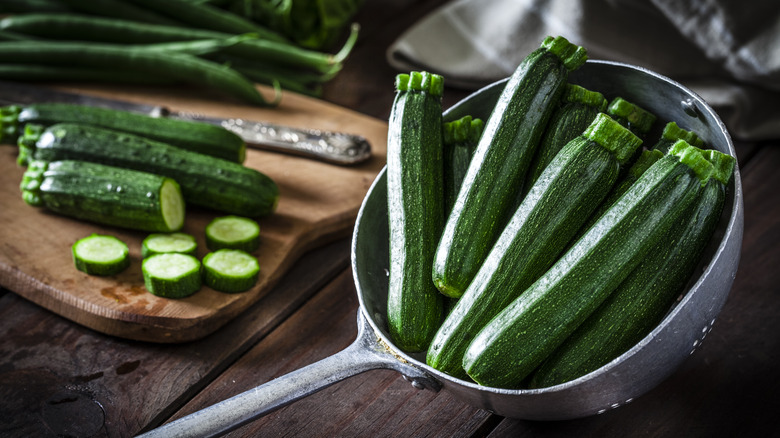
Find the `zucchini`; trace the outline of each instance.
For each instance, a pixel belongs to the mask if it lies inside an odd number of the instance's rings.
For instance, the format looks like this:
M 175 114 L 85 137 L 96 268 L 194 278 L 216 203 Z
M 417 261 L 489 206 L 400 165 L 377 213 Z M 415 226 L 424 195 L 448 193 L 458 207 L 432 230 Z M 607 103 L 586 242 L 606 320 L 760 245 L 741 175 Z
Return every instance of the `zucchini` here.
M 163 253 L 178 253 L 187 254 L 195 256 L 197 249 L 197 243 L 194 236 L 186 233 L 178 232 L 176 233 L 157 233 L 151 234 L 142 241 L 142 258 L 146 258 L 153 255 Z
M 182 298 L 192 295 L 202 287 L 201 268 L 201 262 L 195 257 L 187 254 L 175 253 L 160 253 L 142 260 L 142 272 L 146 289 L 154 295 L 167 298 Z
M 395 344 L 405 352 L 425 351 L 443 316 L 443 297 L 432 284 L 430 271 L 437 242 L 444 221 L 442 127 L 442 105 L 443 77 L 426 72 L 412 72 L 396 76 L 396 92 L 388 124 L 387 162 L 386 166 L 388 201 L 389 241 L 388 321 L 389 331 Z
M 654 114 L 634 103 L 628 101 L 621 97 L 615 97 L 609 104 L 607 108 L 607 114 L 629 129 L 639 137 L 643 139 L 649 133 L 657 118 Z
M 621 162 L 630 157 L 641 144 L 641 140 L 608 116 L 601 112 L 584 132 L 567 143 L 549 164 L 524 199 L 504 230 L 475 277 L 439 329 L 427 353 L 427 365 L 460 378 L 465 377 L 462 365 L 463 354 L 477 332 L 530 285 L 552 265 L 591 212 L 603 199 L 616 181 Z
M 213 219 L 205 228 L 206 246 L 212 251 L 216 251 L 220 249 L 236 249 L 245 251 L 251 253 L 259 248 L 260 239 L 259 235 L 260 231 L 259 223 L 249 218 L 234 216 L 224 216 Z
M 107 276 L 115 275 L 125 270 L 130 265 L 129 249 L 126 243 L 113 236 L 107 235 L 91 234 L 91 235 L 78 240 L 72 245 L 72 255 L 76 269 L 90 275 Z
M 703 141 L 695 132 L 686 130 L 680 127 L 674 122 L 668 122 L 665 126 L 661 136 L 657 142 L 652 148 L 666 154 L 676 141 L 680 140 L 684 140 L 689 144 L 695 147 L 702 148 L 703 146 Z
M 278 188 L 272 179 L 258 171 L 233 162 L 204 155 L 138 136 L 89 125 L 63 123 L 53 125 L 39 131 L 32 125 L 27 125 L 24 133 L 19 140 L 21 154 L 23 148 L 32 151 L 34 158 L 49 161 L 70 159 L 95 162 L 113 166 L 144 171 L 175 179 L 181 187 L 182 193 L 187 203 L 227 213 L 250 217 L 268 215 L 275 209 L 278 199 Z
M 230 249 L 221 249 L 214 252 L 208 253 L 203 260 L 203 280 L 206 285 L 217 291 L 228 293 L 237 293 L 247 291 L 255 285 L 259 277 L 260 268 L 257 259 L 245 251 Z
M 633 163 L 626 171 L 622 172 L 618 182 L 602 204 L 596 210 L 592 215 L 583 228 L 583 233 L 639 179 L 646 170 L 667 153 L 673 144 L 679 140 L 685 140 L 689 145 L 700 148 L 704 142 L 693 132 L 682 129 L 674 122 L 668 122 L 661 136 L 652 148 L 646 150 L 642 150 L 640 155 L 634 159 L 632 156 Z
M 444 164 L 443 176 L 444 180 L 445 216 L 451 211 L 460 188 L 484 127 L 484 123 L 480 118 L 475 119 L 468 115 L 454 121 L 443 123 L 443 147 Z
M 448 218 L 436 252 L 432 276 L 437 287 L 444 295 L 459 299 L 465 290 L 514 210 L 529 165 L 547 122 L 552 114 L 566 86 L 569 71 L 580 67 L 586 59 L 585 49 L 570 43 L 562 37 L 548 37 L 542 43 L 540 48 L 526 56 L 509 79 L 492 112 L 485 123 L 485 128 L 465 177 L 454 207 Z
M 573 84 L 567 84 L 561 100 L 560 106 L 556 109 L 547 125 L 530 167 L 525 185 L 526 191 L 532 186 L 544 169 L 561 149 L 571 140 L 581 135 L 586 128 L 590 125 L 599 113 L 603 113 L 607 107 L 607 100 L 601 93 Z
M 178 230 L 183 226 L 185 215 L 185 204 L 178 183 L 173 179 L 153 174 L 88 162 L 65 160 L 50 162 L 33 160 L 25 172 L 20 186 L 24 201 L 30 205 L 40 207 L 61 215 L 102 224 L 140 230 L 167 232 Z
M 463 368 L 473 380 L 482 385 L 504 388 L 515 388 L 590 315 L 647 255 L 699 196 L 714 171 L 713 165 L 705 159 L 697 148 L 686 146 L 659 160 L 572 246 L 562 255 L 554 265 L 490 321 L 474 338 L 463 357 Z
M 722 213 L 725 197 L 726 185 L 733 169 L 733 160 L 728 163 L 722 175 L 714 174 L 692 206 L 654 247 L 647 256 L 593 314 L 587 318 L 539 368 L 532 373 L 529 384 L 532 389 L 551 386 L 569 381 L 600 368 L 629 349 L 643 338 L 659 323 L 675 300 L 684 289 L 713 233 Z
M 3 136 L 0 140 L 13 141 L 23 133 L 23 127 L 28 124 L 48 126 L 59 123 L 74 123 L 94 125 L 114 130 L 137 135 L 173 145 L 185 149 L 243 164 L 246 154 L 246 144 L 238 135 L 220 126 L 205 123 L 152 116 L 115 109 L 66 103 L 37 103 L 23 106 L 8 106 L 0 108 L 0 132 Z

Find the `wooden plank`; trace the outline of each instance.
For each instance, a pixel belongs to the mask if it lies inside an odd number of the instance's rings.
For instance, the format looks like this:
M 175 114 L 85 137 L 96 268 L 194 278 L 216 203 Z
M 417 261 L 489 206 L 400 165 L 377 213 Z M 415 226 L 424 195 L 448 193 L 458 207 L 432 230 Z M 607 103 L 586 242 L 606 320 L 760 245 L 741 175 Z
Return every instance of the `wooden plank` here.
M 374 157 L 364 164 L 348 167 L 331 165 L 308 159 L 256 150 L 248 150 L 246 165 L 268 174 L 280 186 L 280 200 L 277 211 L 273 215 L 260 219 L 262 244 L 257 254 L 262 267 L 260 279 L 254 288 L 241 294 L 223 294 L 206 287 L 191 297 L 175 300 L 160 298 L 145 292 L 141 271 L 140 242 L 148 233 L 102 226 L 53 215 L 23 203 L 18 188 L 23 169 L 15 164 L 16 147 L 0 147 L 0 221 L 5 225 L 0 232 L 0 284 L 28 299 L 71 320 L 101 332 L 133 339 L 158 342 L 182 342 L 200 338 L 212 332 L 262 297 L 281 277 L 302 253 L 318 245 L 349 235 L 364 194 L 383 165 L 387 123 L 319 100 L 287 92 L 279 108 L 256 108 L 217 99 L 206 100 L 186 89 L 92 87 L 67 87 L 71 91 L 169 107 L 174 110 L 194 112 L 220 117 L 237 117 L 303 127 L 349 132 L 364 136 L 372 143 Z M 78 271 L 72 265 L 70 247 L 74 241 L 92 233 L 114 234 L 130 245 L 131 266 L 118 276 L 105 278 L 89 276 Z M 208 222 L 221 213 L 189 208 L 184 231 L 197 236 L 201 258 L 206 252 L 203 230 Z
M 436 392 L 415 389 L 396 372 L 387 370 L 372 370 L 342 381 L 242 427 L 228 436 L 310 436 L 315 433 L 320 436 L 467 436 L 479 427 L 491 414 L 465 404 L 445 391 Z M 350 272 L 345 272 L 314 297 L 305 306 L 221 375 L 172 418 L 177 418 L 206 407 L 333 354 L 348 346 L 356 337 L 357 297 Z
M 277 286 L 245 312 L 209 336 L 197 341 L 171 345 L 128 340 L 109 336 L 75 324 L 12 293 L 7 293 L 0 297 L 0 385 L 0 436 L 94 436 L 128 437 L 135 435 L 148 424 L 160 424 L 244 352 L 275 327 L 332 278 L 347 267 L 349 255 L 349 241 L 342 239 L 303 256 Z
M 491 436 L 598 437 L 622 437 L 630 430 L 632 436 L 776 436 L 775 418 L 780 406 L 780 382 L 776 375 L 780 349 L 780 318 L 780 302 L 777 295 L 780 276 L 780 199 L 777 189 L 780 184 L 780 149 L 775 145 L 761 148 L 742 170 L 745 212 L 745 227 L 740 267 L 728 299 L 711 332 L 702 344 L 669 379 L 647 394 L 620 408 L 595 417 L 561 422 L 537 422 L 505 420 Z

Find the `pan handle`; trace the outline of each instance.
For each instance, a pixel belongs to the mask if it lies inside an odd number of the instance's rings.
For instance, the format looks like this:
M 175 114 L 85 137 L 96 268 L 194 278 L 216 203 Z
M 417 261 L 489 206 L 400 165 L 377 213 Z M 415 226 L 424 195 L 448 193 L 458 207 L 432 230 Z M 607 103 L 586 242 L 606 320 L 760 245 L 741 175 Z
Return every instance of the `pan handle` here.
M 278 409 L 345 379 L 369 370 L 378 369 L 392 369 L 399 372 L 417 388 L 425 388 L 437 391 L 441 384 L 422 370 L 410 364 L 392 352 L 371 329 L 362 312 L 358 311 L 358 332 L 356 340 L 349 346 L 340 352 L 211 406 L 166 424 L 138 436 L 145 438 L 174 437 L 208 437 L 219 436 Z

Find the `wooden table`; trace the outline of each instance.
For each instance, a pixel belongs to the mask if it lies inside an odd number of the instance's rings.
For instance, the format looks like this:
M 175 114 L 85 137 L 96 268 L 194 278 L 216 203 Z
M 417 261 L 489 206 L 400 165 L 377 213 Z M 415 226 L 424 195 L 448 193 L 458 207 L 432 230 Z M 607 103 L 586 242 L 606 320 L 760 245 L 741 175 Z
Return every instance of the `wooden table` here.
M 74 323 L 36 305 L 7 290 L 0 290 L 0 436 L 39 436 L 128 437 L 210 405 L 340 351 L 353 341 L 356 331 L 357 300 L 349 266 L 349 240 L 343 239 L 306 253 L 268 295 L 225 326 L 205 338 L 182 344 L 156 344 L 107 336 Z M 777 193 L 780 186 L 780 139 L 758 144 L 737 143 L 745 197 L 745 233 L 740 268 L 727 303 L 704 344 L 666 382 L 627 405 L 598 416 L 563 422 L 537 422 L 505 419 L 463 403 L 448 393 L 416 389 L 394 371 L 370 371 L 336 384 L 232 432 L 229 436 L 528 436 L 551 437 L 671 436 L 700 437 L 727 436 L 778 436 L 775 417 L 780 409 L 780 381 L 777 377 L 780 300 L 780 205 Z M 394 73 L 384 60 L 384 48 L 409 25 L 442 2 L 433 0 L 420 2 L 369 1 L 357 19 L 363 24 L 361 39 L 343 72 L 326 87 L 323 99 L 385 121 L 389 113 Z M 464 96 L 467 92 L 447 89 L 445 108 Z

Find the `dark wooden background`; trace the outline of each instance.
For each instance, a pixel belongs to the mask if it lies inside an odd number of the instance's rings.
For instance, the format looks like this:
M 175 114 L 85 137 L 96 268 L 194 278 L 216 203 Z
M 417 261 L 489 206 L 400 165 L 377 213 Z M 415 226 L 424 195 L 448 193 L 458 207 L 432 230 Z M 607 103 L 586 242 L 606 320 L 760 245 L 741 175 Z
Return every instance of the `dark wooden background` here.
M 123 340 L 91 331 L 32 304 L 7 290 L 0 290 L 0 436 L 16 437 L 39 436 L 127 437 L 219 401 L 340 351 L 355 339 L 357 303 L 349 265 L 349 240 L 341 240 L 307 254 L 270 295 L 219 331 L 199 341 L 177 345 L 161 345 Z M 745 195 L 745 232 L 740 268 L 727 303 L 706 340 L 667 381 L 632 403 L 598 416 L 563 422 L 539 422 L 505 419 L 465 404 L 446 392 L 418 391 L 394 371 L 375 370 L 350 378 L 243 427 L 229 436 L 282 436 L 525 437 L 612 437 L 635 436 L 705 437 L 757 437 L 780 436 L 777 414 L 780 410 L 778 372 L 778 342 L 780 306 L 780 197 L 780 139 L 758 144 L 738 143 L 737 148 Z M 395 72 L 385 63 L 385 49 L 403 30 L 443 1 L 368 1 L 357 19 L 362 25 L 361 39 L 342 73 L 326 87 L 323 99 L 384 120 L 389 114 Z M 445 108 L 467 94 L 464 90 L 446 89 Z

